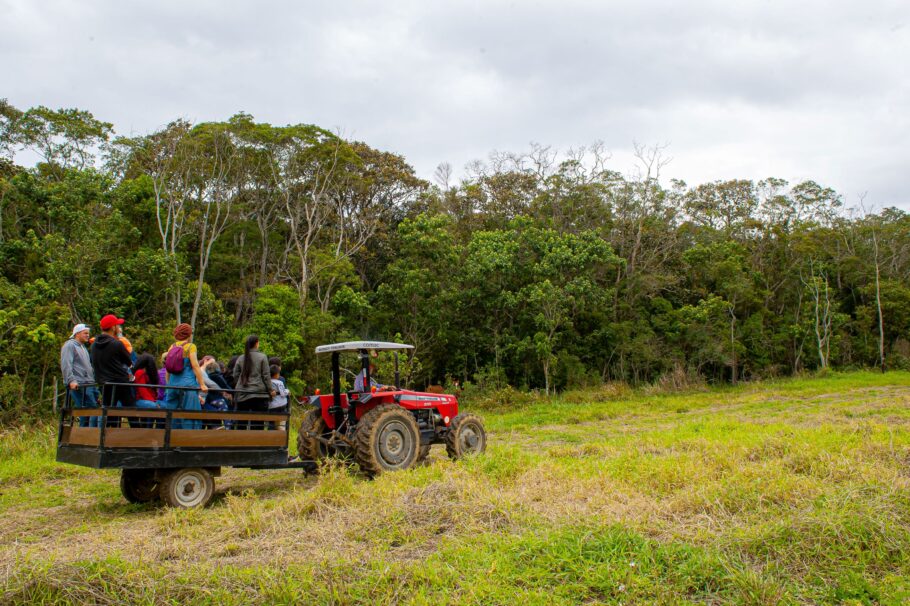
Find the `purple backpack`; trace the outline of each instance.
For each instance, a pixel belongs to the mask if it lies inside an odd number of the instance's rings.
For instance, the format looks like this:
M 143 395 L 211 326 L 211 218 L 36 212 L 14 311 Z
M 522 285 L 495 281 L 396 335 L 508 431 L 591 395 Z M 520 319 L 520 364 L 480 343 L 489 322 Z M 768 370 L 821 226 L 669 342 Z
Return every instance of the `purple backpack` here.
M 166 355 L 164 364 L 166 371 L 170 374 L 179 374 L 183 372 L 184 368 L 184 347 L 176 344 L 173 344 Z

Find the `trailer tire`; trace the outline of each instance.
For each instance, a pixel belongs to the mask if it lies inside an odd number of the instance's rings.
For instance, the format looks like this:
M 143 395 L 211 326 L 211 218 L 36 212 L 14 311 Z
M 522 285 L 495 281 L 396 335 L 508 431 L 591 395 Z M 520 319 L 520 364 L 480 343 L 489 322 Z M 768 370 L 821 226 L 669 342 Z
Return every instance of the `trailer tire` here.
M 382 404 L 369 411 L 361 417 L 353 437 L 355 459 L 361 469 L 368 474 L 373 475 L 388 471 L 404 470 L 412 467 L 417 459 L 420 448 L 420 434 L 415 418 L 410 412 L 395 404 Z
M 321 408 L 314 408 L 303 415 L 297 439 L 298 455 L 301 459 L 317 461 L 333 455 L 335 450 L 311 436 L 324 436 L 331 431 L 322 416 Z
M 482 453 L 486 450 L 487 438 L 482 420 L 479 416 L 472 414 L 457 415 L 453 420 L 445 438 L 447 454 L 451 459 L 456 460 L 465 456 Z
M 125 499 L 130 503 L 145 503 L 150 502 L 159 498 L 159 483 L 155 476 L 154 470 L 144 469 L 121 469 L 120 485 L 121 491 Z
M 168 473 L 161 482 L 160 489 L 160 496 L 168 506 L 180 508 L 188 508 L 203 507 L 209 503 L 214 493 L 214 481 L 212 475 L 208 470 L 201 468 L 181 468 Z

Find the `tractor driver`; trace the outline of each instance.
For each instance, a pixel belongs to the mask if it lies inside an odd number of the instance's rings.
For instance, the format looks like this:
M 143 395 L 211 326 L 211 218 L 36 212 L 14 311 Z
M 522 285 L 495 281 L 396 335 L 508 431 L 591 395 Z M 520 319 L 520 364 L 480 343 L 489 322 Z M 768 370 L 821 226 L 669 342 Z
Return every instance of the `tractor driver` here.
M 369 364 L 370 385 L 380 391 L 393 391 L 395 388 L 391 386 L 384 385 L 378 382 L 373 378 L 375 374 L 376 368 L 375 363 L 371 360 Z M 354 391 L 360 392 L 369 391 L 370 389 L 365 387 L 365 371 L 362 369 L 355 378 L 354 385 Z M 379 355 L 373 350 L 370 355 L 374 358 Z

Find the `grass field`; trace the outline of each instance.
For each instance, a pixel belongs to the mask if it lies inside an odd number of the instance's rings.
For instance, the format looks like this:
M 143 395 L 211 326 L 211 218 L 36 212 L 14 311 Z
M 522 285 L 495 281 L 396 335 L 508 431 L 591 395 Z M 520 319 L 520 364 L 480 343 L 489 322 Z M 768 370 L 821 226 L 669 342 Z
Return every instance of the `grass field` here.
M 340 464 L 326 466 L 317 478 L 289 471 L 226 470 L 216 481 L 217 499 L 205 510 L 181 511 L 127 504 L 119 494 L 117 473 L 59 465 L 53 461 L 54 428 L 34 428 L 0 433 L 0 603 L 158 603 L 495 604 L 910 604 L 910 373 L 887 373 L 851 373 L 673 395 L 604 391 L 566 394 L 556 402 L 527 402 L 518 410 L 484 412 L 491 443 L 486 455 L 454 464 L 439 446 L 425 466 L 369 481 Z

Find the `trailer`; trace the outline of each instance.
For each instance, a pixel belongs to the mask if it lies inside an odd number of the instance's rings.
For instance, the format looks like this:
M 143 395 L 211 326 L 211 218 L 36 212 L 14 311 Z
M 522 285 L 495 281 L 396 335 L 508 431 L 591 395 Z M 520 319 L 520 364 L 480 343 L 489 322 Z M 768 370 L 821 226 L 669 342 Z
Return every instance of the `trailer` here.
M 133 503 L 149 502 L 159 498 L 171 507 L 204 507 L 214 495 L 214 478 L 220 475 L 223 467 L 315 470 L 315 461 L 289 460 L 288 446 L 290 413 L 281 412 L 228 412 L 112 407 L 74 408 L 69 392 L 59 415 L 56 461 L 99 469 L 121 469 L 120 488 L 126 500 Z M 167 387 L 168 389 L 199 390 L 191 387 Z M 95 386 L 83 385 L 78 389 L 87 390 Z

